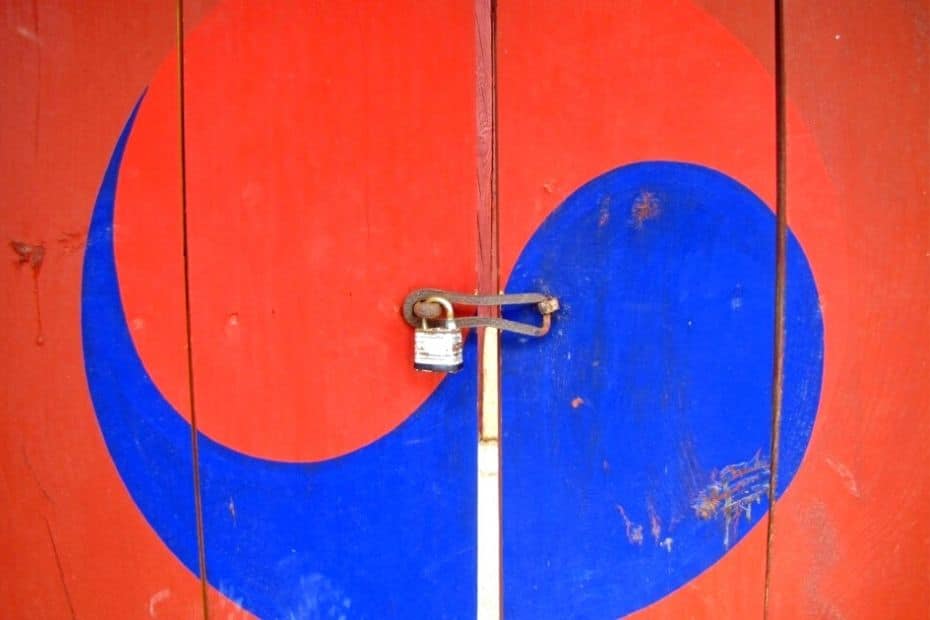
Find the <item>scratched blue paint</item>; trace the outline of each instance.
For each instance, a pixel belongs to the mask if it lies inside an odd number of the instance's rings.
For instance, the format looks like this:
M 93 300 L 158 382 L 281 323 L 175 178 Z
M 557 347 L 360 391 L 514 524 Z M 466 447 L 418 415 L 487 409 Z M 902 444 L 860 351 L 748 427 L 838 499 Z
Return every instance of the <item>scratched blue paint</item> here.
M 474 343 L 466 346 L 466 370 L 445 380 L 423 406 L 391 434 L 343 458 L 315 463 L 284 463 L 248 457 L 200 435 L 199 440 L 208 582 L 239 604 L 262 618 L 459 618 L 475 617 L 475 561 L 476 427 L 473 413 L 476 400 Z M 135 116 L 135 109 L 120 137 L 104 177 L 92 218 L 85 256 L 82 295 L 82 325 L 86 375 L 96 414 L 108 449 L 126 487 L 152 528 L 186 567 L 199 575 L 193 499 L 190 425 L 171 407 L 147 374 L 132 341 L 121 302 L 113 248 L 114 197 L 122 156 Z
M 764 515 L 770 433 L 772 383 L 775 225 L 772 212 L 744 186 L 714 170 L 684 163 L 648 162 L 615 169 L 581 187 L 543 223 L 524 250 L 508 283 L 508 291 L 542 290 L 558 295 L 563 304 L 549 336 L 538 340 L 506 335 L 502 351 L 504 574 L 506 618 L 614 618 L 655 602 L 714 564 Z M 785 489 L 801 464 L 816 414 L 822 377 L 823 327 L 815 281 L 798 241 L 790 235 L 787 256 L 787 350 L 779 493 Z M 709 500 L 724 491 L 749 514 Z M 532 320 L 531 314 L 518 309 L 510 318 Z

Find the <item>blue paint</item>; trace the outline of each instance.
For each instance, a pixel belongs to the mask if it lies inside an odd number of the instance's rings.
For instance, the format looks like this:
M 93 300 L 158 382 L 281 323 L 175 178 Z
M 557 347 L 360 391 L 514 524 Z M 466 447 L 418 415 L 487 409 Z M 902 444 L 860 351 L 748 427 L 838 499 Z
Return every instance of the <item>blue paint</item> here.
M 466 371 L 447 378 L 425 404 L 397 429 L 372 444 L 342 458 L 316 463 L 284 463 L 248 457 L 199 435 L 208 582 L 261 618 L 462 618 L 475 616 L 475 552 L 476 436 L 474 410 L 476 399 L 474 342 L 466 345 Z M 82 327 L 87 380 L 105 443 L 129 492 L 154 530 L 186 567 L 198 574 L 193 496 L 190 425 L 167 402 L 147 374 L 132 341 L 120 297 L 113 248 L 114 196 L 123 152 L 135 117 L 135 109 L 118 141 L 95 205 L 85 257 L 82 296 Z
M 775 222 L 772 212 L 746 188 L 719 172 L 690 164 L 653 162 L 620 167 L 582 186 L 543 223 L 524 250 L 507 286 L 509 291 L 543 290 L 558 295 L 563 304 L 549 336 L 536 341 L 508 335 L 503 342 L 503 481 L 505 612 L 508 619 L 614 618 L 646 606 L 688 582 L 723 556 L 766 513 L 765 499 L 752 503 L 768 483 L 773 336 Z M 785 489 L 800 466 L 816 414 L 822 377 L 823 328 L 814 278 L 796 238 L 788 237 L 787 351 L 779 492 Z M 700 504 L 728 481 L 735 500 L 752 509 L 727 521 L 723 505 Z M 510 318 L 532 320 L 531 313 L 517 309 Z

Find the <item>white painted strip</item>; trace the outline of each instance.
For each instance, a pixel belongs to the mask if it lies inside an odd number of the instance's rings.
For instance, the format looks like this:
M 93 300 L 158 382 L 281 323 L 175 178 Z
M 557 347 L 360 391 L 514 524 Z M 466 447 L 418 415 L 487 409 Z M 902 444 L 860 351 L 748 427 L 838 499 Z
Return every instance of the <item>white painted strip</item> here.
M 481 373 L 481 402 L 480 439 L 486 440 L 499 438 L 500 419 L 499 391 L 499 330 L 489 327 L 484 329 Z
M 477 513 L 477 620 L 499 620 L 501 616 L 501 541 L 500 464 L 499 426 L 500 416 L 499 391 L 499 365 L 498 360 L 499 334 L 496 328 L 485 328 L 483 338 L 482 363 L 480 436 L 478 444 Z
M 501 601 L 500 506 L 499 483 L 500 479 L 499 442 L 495 439 L 478 441 L 477 524 L 478 533 L 477 538 L 477 595 L 478 599 L 477 612 L 477 620 L 499 620 L 501 616 Z

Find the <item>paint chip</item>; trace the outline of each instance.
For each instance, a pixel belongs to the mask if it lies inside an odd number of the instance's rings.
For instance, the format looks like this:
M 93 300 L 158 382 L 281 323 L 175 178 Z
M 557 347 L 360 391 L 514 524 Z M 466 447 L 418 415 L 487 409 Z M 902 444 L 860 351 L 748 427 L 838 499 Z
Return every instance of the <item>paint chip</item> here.
M 835 461 L 828 457 L 827 456 L 826 462 L 841 479 L 844 485 L 851 495 L 855 497 L 861 497 L 860 491 L 856 480 L 852 472 L 843 464 Z
M 750 460 L 725 466 L 721 470 L 712 472 L 709 483 L 693 498 L 692 507 L 697 517 L 703 520 L 722 518 L 724 523 L 724 547 L 729 548 L 732 534 L 736 533 L 741 516 L 745 516 L 747 520 L 751 519 L 751 506 L 759 503 L 767 494 L 770 475 L 770 469 L 768 461 L 762 457 L 760 451 Z
M 150 618 L 157 618 L 157 612 L 156 608 L 158 604 L 169 598 L 171 594 L 171 590 L 166 588 L 155 593 L 150 598 L 148 609 Z
M 645 222 L 658 216 L 661 212 L 660 206 L 654 195 L 650 192 L 642 191 L 637 197 L 634 202 L 631 209 L 631 222 L 635 229 L 642 229 Z
M 640 524 L 632 522 L 627 515 L 622 505 L 617 504 L 616 509 L 622 518 L 625 524 L 626 536 L 630 544 L 641 546 L 643 541 L 643 528 Z

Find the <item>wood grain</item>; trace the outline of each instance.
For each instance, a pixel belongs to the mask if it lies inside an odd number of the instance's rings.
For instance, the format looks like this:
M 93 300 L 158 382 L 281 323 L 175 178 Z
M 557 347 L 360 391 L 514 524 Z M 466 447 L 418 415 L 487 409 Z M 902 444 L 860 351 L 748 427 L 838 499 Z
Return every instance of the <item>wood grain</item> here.
M 125 490 L 104 445 L 87 392 L 83 368 L 80 323 L 81 266 L 87 228 L 103 173 L 125 120 L 159 64 L 176 43 L 174 2 L 153 1 L 124 4 L 104 2 L 69 3 L 7 2 L 0 8 L 5 26 L 0 31 L 0 97 L 2 146 L 0 236 L 8 259 L 0 273 L 0 286 L 6 293 L 0 320 L 2 362 L 0 442 L 1 495 L 5 507 L 0 533 L 4 553 L 0 565 L 0 606 L 8 617 L 48 618 L 77 617 L 201 617 L 203 613 L 196 580 L 153 533 Z M 34 269 L 10 243 L 45 249 L 41 264 Z M 164 332 L 165 345 L 183 351 L 183 332 Z M 174 201 L 164 205 L 166 212 L 180 216 L 176 192 Z M 184 319 L 179 306 L 172 317 Z M 168 156 L 177 162 L 177 146 Z

